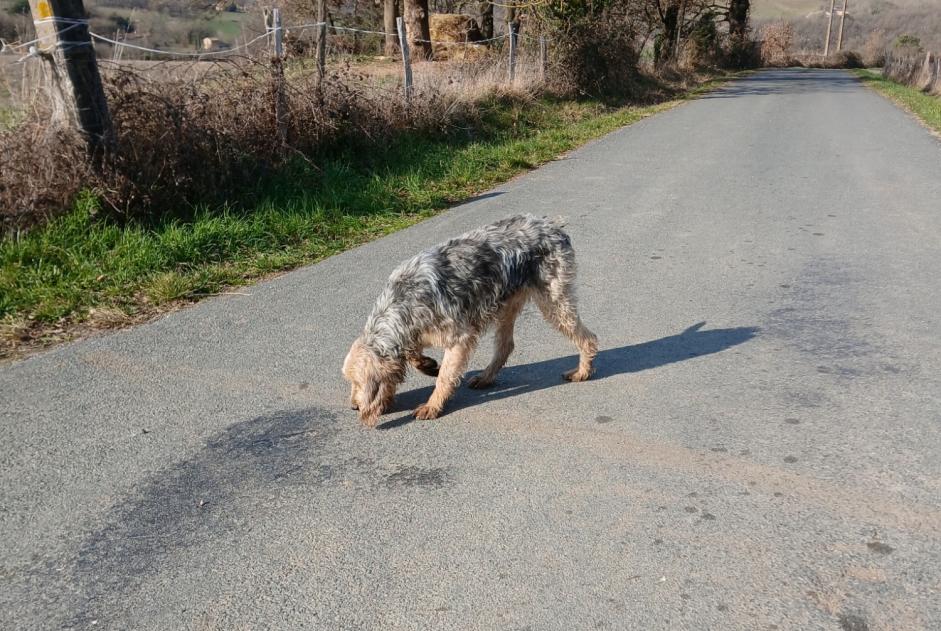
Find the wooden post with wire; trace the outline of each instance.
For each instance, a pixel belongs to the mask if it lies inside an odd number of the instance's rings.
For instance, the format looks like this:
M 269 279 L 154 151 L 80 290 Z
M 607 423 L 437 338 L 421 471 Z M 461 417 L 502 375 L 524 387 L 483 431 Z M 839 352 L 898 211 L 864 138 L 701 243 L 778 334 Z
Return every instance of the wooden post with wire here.
M 539 39 L 539 50 L 540 72 L 540 77 L 542 81 L 546 81 L 548 60 L 547 41 L 546 37 L 543 34 Z
M 509 83 L 512 85 L 515 81 L 516 74 L 517 52 L 518 37 L 514 21 L 508 22 L 509 40 Z
M 406 29 L 404 21 L 402 17 L 397 17 L 396 21 L 403 63 L 404 77 L 404 88 L 405 92 L 406 106 L 410 106 L 413 88 L 413 81 L 412 70 L 410 62 L 409 45 L 406 36 Z
M 832 29 L 833 15 L 835 0 L 830 0 L 830 8 L 826 33 L 826 40 L 825 44 L 824 57 L 828 57 L 829 53 L 830 42 Z
M 97 163 L 114 144 L 113 127 L 82 0 L 28 0 L 38 40 L 30 50 L 30 55 L 35 55 L 50 63 L 52 83 L 53 122 L 77 128 L 86 140 L 90 155 Z
M 327 25 L 328 15 L 327 11 L 326 0 L 317 0 L 317 10 L 318 32 L 316 44 L 317 44 L 317 84 L 318 92 L 322 99 L 322 85 L 325 75 L 326 59 Z
M 275 119 L 279 143 L 282 148 L 286 146 L 288 133 L 287 106 L 285 96 L 285 82 L 283 62 L 284 55 L 283 50 L 283 29 L 280 8 L 269 9 L 264 10 L 266 28 L 271 52 L 271 66 L 274 85 L 274 101 Z

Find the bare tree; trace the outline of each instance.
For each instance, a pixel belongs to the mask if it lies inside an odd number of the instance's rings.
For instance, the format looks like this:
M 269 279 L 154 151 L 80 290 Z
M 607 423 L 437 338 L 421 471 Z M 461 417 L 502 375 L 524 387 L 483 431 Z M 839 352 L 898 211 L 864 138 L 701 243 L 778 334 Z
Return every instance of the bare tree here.
M 747 36 L 750 6 L 750 0 L 730 0 L 728 12 L 729 34 L 733 42 L 744 42 Z
M 494 6 L 492 1 L 478 2 L 479 22 L 480 31 L 484 39 L 491 39 L 494 35 Z
M 399 46 L 397 34 L 396 18 L 398 17 L 399 5 L 398 0 L 383 0 L 383 15 L 384 31 L 386 32 L 384 50 L 386 56 L 393 56 L 397 55 Z
M 404 8 L 403 12 L 410 52 L 417 59 L 431 59 L 433 55 L 430 34 L 428 0 L 404 0 Z

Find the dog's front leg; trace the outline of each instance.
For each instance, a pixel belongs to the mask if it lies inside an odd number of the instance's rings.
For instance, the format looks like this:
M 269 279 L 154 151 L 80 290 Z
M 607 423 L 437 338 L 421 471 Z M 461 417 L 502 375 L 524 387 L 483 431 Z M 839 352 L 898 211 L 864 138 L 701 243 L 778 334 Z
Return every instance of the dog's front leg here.
M 441 413 L 446 402 L 450 399 L 461 380 L 463 374 L 474 348 L 474 342 L 466 342 L 451 347 L 446 350 L 437 376 L 435 388 L 428 402 L 418 407 L 415 411 L 416 418 L 424 420 L 437 418 Z

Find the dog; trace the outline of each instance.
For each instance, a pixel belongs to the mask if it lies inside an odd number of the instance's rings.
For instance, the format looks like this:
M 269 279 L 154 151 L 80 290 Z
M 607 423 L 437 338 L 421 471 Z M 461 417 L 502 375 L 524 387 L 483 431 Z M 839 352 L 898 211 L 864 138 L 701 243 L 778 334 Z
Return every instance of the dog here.
M 495 325 L 495 353 L 484 371 L 470 380 L 469 387 L 478 389 L 490 386 L 514 349 L 513 333 L 515 320 L 528 300 L 534 300 L 547 322 L 574 342 L 580 354 L 578 366 L 562 376 L 573 383 L 589 379 L 598 348 L 597 337 L 583 325 L 577 311 L 574 284 L 576 273 L 575 252 L 561 221 L 520 214 L 467 233 L 418 254 L 394 270 L 378 298 L 361 334 L 353 343 L 343 363 L 343 375 L 351 384 L 350 404 L 366 427 L 375 427 L 380 415 L 392 405 L 397 386 L 404 381 L 408 364 L 437 380 L 430 399 L 414 411 L 416 419 L 437 419 L 462 379 L 462 375 L 479 339 L 491 325 Z M 427 346 L 445 349 L 441 365 L 422 353 Z

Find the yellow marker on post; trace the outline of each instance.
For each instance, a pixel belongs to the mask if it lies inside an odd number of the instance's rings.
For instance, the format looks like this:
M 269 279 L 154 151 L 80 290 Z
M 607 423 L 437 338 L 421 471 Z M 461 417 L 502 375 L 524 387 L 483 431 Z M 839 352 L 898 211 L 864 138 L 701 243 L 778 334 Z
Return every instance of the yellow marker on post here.
M 37 11 L 38 19 L 47 19 L 52 17 L 52 9 L 50 3 L 46 0 L 40 0 L 37 4 Z

